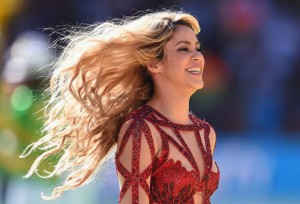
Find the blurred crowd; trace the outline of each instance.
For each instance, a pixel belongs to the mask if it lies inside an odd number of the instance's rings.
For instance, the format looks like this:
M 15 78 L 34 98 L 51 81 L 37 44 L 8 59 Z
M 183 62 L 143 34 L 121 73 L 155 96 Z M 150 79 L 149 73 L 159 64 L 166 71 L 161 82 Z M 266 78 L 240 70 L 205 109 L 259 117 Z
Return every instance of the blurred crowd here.
M 89 24 L 110 19 L 134 14 L 138 11 L 148 9 L 155 10 L 165 8 L 182 8 L 198 18 L 202 30 L 199 37 L 206 63 L 204 75 L 205 88 L 194 95 L 191 101 L 191 110 L 201 118 L 211 123 L 218 132 L 272 132 L 277 133 L 287 132 L 300 133 L 300 54 L 297 50 L 300 46 L 300 1 L 296 0 L 214 0 L 70 0 L 0 0 L 0 163 L 5 172 L 18 172 L 28 168 L 32 161 L 28 160 L 28 164 L 13 162 L 17 160 L 16 156 L 28 144 L 39 137 L 39 129 L 41 125 L 42 112 L 40 111 L 44 104 L 44 98 L 40 97 L 47 82 L 45 78 L 50 73 L 46 66 L 59 55 L 59 51 L 52 49 L 51 45 L 58 36 L 49 34 L 46 28 L 69 25 Z M 5 162 L 9 158 L 12 162 Z
M 49 63 L 58 53 L 54 55 L 54 51 L 50 49 L 52 41 L 58 36 L 51 36 L 43 29 L 65 25 L 78 25 L 84 23 L 88 24 L 126 15 L 131 15 L 141 10 L 168 8 L 181 8 L 195 15 L 199 20 L 202 30 L 199 36 L 202 47 L 202 51 L 206 59 L 205 80 L 206 88 L 193 97 L 191 103 L 192 111 L 200 117 L 212 122 L 216 129 L 228 131 L 300 131 L 300 96 L 299 91 L 300 65 L 298 48 L 300 43 L 299 27 L 300 17 L 299 13 L 300 5 L 299 1 L 269 0 L 230 0 L 226 1 L 194 0 L 146 0 L 142 3 L 137 0 L 66 0 L 62 1 L 56 0 L 39 1 L 35 0 L 3 0 L 0 7 L 1 15 L 0 45 L 2 54 L 0 70 L 2 74 L 2 83 L 15 83 L 28 80 L 37 80 L 36 85 L 39 85 L 46 71 L 36 72 L 44 64 Z

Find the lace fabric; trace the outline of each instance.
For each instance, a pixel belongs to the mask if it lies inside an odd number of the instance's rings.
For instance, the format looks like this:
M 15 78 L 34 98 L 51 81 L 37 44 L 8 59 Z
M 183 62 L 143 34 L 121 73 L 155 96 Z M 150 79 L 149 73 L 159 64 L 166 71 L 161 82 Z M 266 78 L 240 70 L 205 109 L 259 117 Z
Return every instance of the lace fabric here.
M 189 116 L 192 124 L 185 125 L 172 122 L 165 117 L 155 109 L 147 105 L 145 105 L 130 113 L 122 127 L 115 159 L 117 171 L 121 187 L 119 198 L 119 203 L 199 203 L 210 204 L 210 197 L 218 187 L 220 177 L 220 173 L 217 165 L 213 160 L 212 149 L 210 143 L 209 136 L 211 129 L 210 125 L 190 113 Z M 213 172 L 213 165 L 215 165 L 215 169 Z

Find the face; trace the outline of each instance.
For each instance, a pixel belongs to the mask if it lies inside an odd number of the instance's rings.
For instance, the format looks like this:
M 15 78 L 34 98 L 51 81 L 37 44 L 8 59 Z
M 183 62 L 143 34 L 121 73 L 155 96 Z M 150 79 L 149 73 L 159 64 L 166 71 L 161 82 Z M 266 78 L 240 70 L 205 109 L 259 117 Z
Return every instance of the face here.
M 171 39 L 166 44 L 164 49 L 165 59 L 161 62 L 156 65 L 158 78 L 166 83 L 170 84 L 179 90 L 187 91 L 186 88 L 194 93 L 197 89 L 201 89 L 204 85 L 202 78 L 204 66 L 205 61 L 203 56 L 200 51 L 200 45 L 193 30 L 187 26 L 183 25 L 177 25 L 174 33 Z

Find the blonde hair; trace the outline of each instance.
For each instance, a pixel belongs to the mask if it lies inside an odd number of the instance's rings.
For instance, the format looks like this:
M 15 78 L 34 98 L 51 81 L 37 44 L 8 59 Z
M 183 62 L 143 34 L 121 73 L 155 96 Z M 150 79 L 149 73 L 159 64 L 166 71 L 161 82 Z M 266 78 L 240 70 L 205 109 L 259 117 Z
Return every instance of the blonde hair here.
M 25 178 L 29 177 L 34 173 L 43 178 L 50 178 L 64 172 L 68 172 L 67 176 L 62 185 L 54 188 L 51 196 L 46 197 L 42 195 L 44 199 L 56 199 L 65 191 L 75 188 L 85 183 L 103 162 L 112 154 L 117 142 L 118 133 L 123 122 L 128 113 L 144 104 L 153 96 L 153 82 L 147 70 L 147 64 L 162 61 L 164 57 L 163 50 L 164 46 L 173 35 L 175 24 L 190 26 L 197 35 L 200 30 L 197 20 L 192 16 L 181 11 L 165 10 L 132 17 L 128 17 L 118 21 L 114 20 L 89 27 L 88 31 L 76 33 L 69 38 L 69 42 L 62 54 L 55 64 L 55 68 L 50 83 L 49 93 L 50 97 L 46 110 L 46 119 L 43 131 L 44 136 L 36 142 L 28 146 L 20 157 L 25 157 L 35 150 L 39 149 L 45 151 L 35 160 Z M 59 160 L 52 170 L 44 175 L 39 175 L 38 168 L 42 161 L 54 155 L 58 156 Z

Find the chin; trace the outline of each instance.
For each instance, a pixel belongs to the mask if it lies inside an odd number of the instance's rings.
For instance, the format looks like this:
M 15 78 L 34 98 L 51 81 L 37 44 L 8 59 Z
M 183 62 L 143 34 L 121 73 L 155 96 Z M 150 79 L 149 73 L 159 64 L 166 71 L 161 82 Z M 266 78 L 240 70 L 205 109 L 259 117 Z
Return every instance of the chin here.
M 198 87 L 198 90 L 202 89 L 204 86 L 204 84 L 202 84 L 202 85 Z
M 204 83 L 202 81 L 201 83 L 193 84 L 192 87 L 196 90 L 202 89 L 204 87 Z

